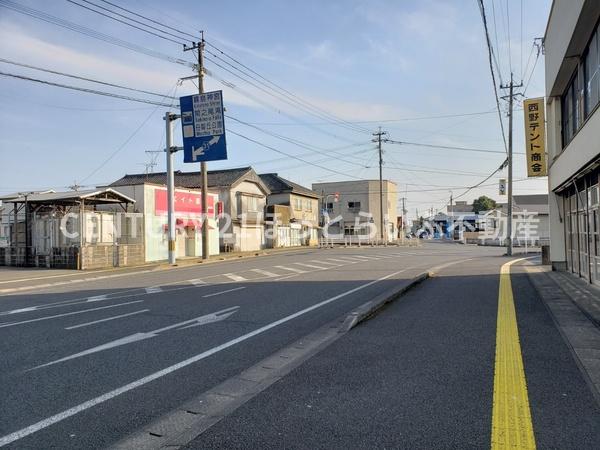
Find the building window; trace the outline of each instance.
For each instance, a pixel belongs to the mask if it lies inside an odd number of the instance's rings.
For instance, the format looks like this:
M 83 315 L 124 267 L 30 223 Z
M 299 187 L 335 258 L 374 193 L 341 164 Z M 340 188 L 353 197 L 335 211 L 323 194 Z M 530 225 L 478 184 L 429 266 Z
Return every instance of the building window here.
M 361 203 L 357 201 L 349 201 L 348 204 L 348 210 L 351 211 L 359 211 L 361 207 Z
M 250 212 L 258 212 L 259 210 L 259 197 L 250 196 L 244 195 L 242 195 L 242 211 L 243 213 Z
M 312 200 L 308 199 L 307 199 L 305 203 L 305 207 L 306 211 L 311 212 L 312 212 L 313 208 L 312 207 Z
M 294 198 L 294 210 L 298 210 L 298 211 L 302 210 L 302 199 L 298 198 Z
M 585 56 L 584 69 L 585 67 L 585 117 L 587 118 L 600 101 L 600 59 L 599 54 L 600 50 L 599 41 L 599 31 L 596 29 L 588 46 Z
M 584 56 L 577 68 L 572 79 L 565 90 L 561 98 L 562 126 L 562 141 L 563 147 L 567 146 L 581 127 L 585 121 L 600 102 L 600 41 L 599 30 L 597 26 L 587 47 L 583 53 Z

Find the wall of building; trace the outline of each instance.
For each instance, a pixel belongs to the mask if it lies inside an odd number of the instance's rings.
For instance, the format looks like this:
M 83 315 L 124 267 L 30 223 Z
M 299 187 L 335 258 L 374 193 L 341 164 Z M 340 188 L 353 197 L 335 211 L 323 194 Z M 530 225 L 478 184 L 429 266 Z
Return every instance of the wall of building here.
M 333 203 L 333 207 L 329 214 L 330 219 L 342 216 L 340 228 L 342 232 L 344 228 L 355 226 L 357 217 L 361 223 L 369 222 L 369 218 L 359 216 L 359 212 L 371 214 L 373 225 L 379 229 L 380 221 L 380 189 L 378 180 L 356 180 L 358 181 L 323 183 L 316 183 L 311 187 L 317 192 L 322 193 L 325 203 Z M 387 229 L 385 234 L 388 240 L 393 240 L 397 239 L 396 221 L 398 196 L 396 183 L 384 179 L 383 190 L 384 222 Z M 360 201 L 360 208 L 351 209 L 349 202 L 355 203 Z M 333 202 L 333 194 L 339 193 L 339 202 Z

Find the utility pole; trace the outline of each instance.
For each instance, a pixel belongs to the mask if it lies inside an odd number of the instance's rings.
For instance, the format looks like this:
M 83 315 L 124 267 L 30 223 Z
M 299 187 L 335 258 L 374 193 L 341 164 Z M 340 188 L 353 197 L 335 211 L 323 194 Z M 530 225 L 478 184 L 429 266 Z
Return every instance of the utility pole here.
M 209 241 L 208 218 L 208 195 L 207 163 L 204 161 L 201 162 L 201 192 L 202 214 L 202 259 L 207 260 L 209 256 Z M 198 65 L 197 69 L 198 73 L 198 88 L 199 94 L 204 94 L 204 57 L 203 55 L 205 46 L 204 33 L 205 32 L 201 31 L 201 41 L 193 43 L 191 47 L 184 46 L 184 51 L 198 50 Z
M 383 132 L 379 126 L 378 132 L 372 134 L 376 137 L 373 141 L 378 143 L 379 163 L 379 181 L 380 213 L 380 238 L 383 243 L 384 239 L 384 230 L 385 232 L 384 223 L 383 197 L 383 183 L 382 168 L 383 164 L 382 151 L 382 136 L 387 135 L 387 132 Z
M 518 93 L 514 94 L 514 88 L 522 87 L 524 83 L 514 84 L 513 75 L 511 72 L 510 85 L 500 85 L 500 89 L 509 89 L 509 95 L 501 98 L 505 99 L 508 98 L 509 104 L 509 110 L 508 114 L 509 120 L 508 149 L 508 195 L 507 226 L 507 255 L 512 257 L 513 251 L 512 229 L 513 213 L 513 147 L 513 111 L 514 97 L 523 94 Z
M 448 228 L 451 228 L 452 236 L 451 234 L 451 239 L 454 240 L 454 227 L 453 208 L 453 193 L 454 192 L 450 191 L 450 202 L 449 215 L 452 226 Z
M 402 221 L 401 225 L 402 229 L 402 241 L 404 241 L 405 233 L 405 228 L 406 218 L 405 216 L 407 212 L 405 206 L 406 197 L 402 197 L 401 199 L 402 201 Z
M 178 116 L 167 111 L 164 118 L 166 126 L 166 145 L 165 149 L 166 155 L 167 185 L 167 208 L 168 212 L 167 216 L 168 226 L 168 262 L 172 265 L 176 264 L 176 241 L 175 218 L 174 195 L 174 180 L 173 157 L 173 153 L 178 150 L 173 147 L 173 129 L 172 122 L 177 119 Z

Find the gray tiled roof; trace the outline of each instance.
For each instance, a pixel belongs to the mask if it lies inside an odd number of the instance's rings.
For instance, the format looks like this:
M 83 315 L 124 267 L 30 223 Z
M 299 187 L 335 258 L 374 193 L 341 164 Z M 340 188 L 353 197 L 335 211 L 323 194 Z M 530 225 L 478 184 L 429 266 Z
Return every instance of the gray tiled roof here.
M 230 186 L 253 170 L 250 166 L 240 168 L 208 171 L 208 184 L 209 188 Z M 111 187 L 136 185 L 146 183 L 165 185 L 167 181 L 166 172 L 153 173 L 129 174 L 110 184 Z M 190 172 L 183 172 L 179 170 L 175 172 L 175 183 L 176 187 L 195 189 L 201 188 L 200 171 Z
M 320 199 L 320 195 L 316 192 L 279 176 L 278 174 L 274 173 L 258 175 L 273 194 L 280 193 L 293 193 Z

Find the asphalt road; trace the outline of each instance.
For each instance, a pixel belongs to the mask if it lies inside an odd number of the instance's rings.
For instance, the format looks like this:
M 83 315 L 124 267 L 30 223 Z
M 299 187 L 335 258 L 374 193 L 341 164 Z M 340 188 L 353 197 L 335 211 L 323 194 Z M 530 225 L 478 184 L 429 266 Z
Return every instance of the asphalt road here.
M 12 448 L 98 448 L 110 445 L 197 395 L 228 379 L 282 348 L 394 286 L 433 266 L 478 257 L 500 255 L 500 249 L 428 243 L 423 248 L 366 248 L 309 250 L 172 270 L 148 271 L 41 288 L 0 296 L 0 415 L 0 443 Z M 27 281 L 12 285 L 27 288 Z
M 350 332 L 201 435 L 185 448 L 192 449 L 233 448 L 237 449 L 324 448 L 482 449 L 492 444 L 492 413 L 494 405 L 495 359 L 500 267 L 510 259 L 503 257 L 485 257 L 450 266 Z M 598 449 L 600 441 L 600 410 L 570 351 L 527 276 L 519 266 L 513 266 L 512 286 L 535 441 L 539 449 Z M 530 448 L 523 445 L 491 448 Z M 515 416 L 508 419 L 514 426 Z

